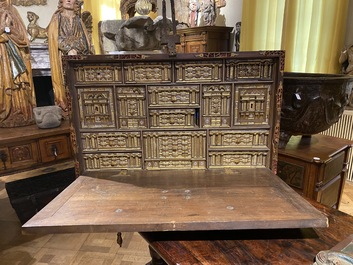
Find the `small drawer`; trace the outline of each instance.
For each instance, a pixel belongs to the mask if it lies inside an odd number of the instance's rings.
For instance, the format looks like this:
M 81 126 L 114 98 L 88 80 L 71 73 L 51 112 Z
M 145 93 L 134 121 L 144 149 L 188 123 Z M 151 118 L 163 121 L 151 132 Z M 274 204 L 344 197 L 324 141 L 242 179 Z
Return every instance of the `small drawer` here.
M 112 153 L 88 153 L 83 155 L 85 169 L 92 171 L 107 170 L 135 169 L 142 169 L 142 156 L 140 152 L 124 152 L 122 153 L 116 152 Z
M 268 157 L 270 152 L 252 151 L 254 152 L 246 151 L 209 151 L 209 168 L 215 168 L 234 167 L 232 168 L 241 167 L 269 167 Z
M 323 176 L 323 179 L 322 184 L 324 185 L 341 173 L 344 167 L 345 152 L 340 152 L 340 153 L 333 157 L 325 166 L 325 172 Z
M 269 136 L 269 131 L 265 130 L 252 130 L 254 131 L 248 130 L 210 130 L 209 134 L 210 138 L 210 149 L 231 149 L 233 150 L 237 148 L 268 148 Z
M 48 162 L 70 158 L 71 154 L 71 152 L 69 146 L 69 136 L 67 135 L 60 135 L 53 137 L 40 139 L 39 141 L 39 145 L 42 161 L 43 162 Z
M 38 151 L 37 145 L 34 141 L 31 142 L 10 146 L 7 148 L 1 148 L 0 151 L 1 158 L 0 163 L 1 161 L 0 169 L 5 172 L 10 169 L 12 170 L 30 167 L 34 166 L 39 163 Z
M 200 90 L 199 85 L 184 84 L 186 85 L 172 86 L 148 86 L 149 102 L 149 107 L 166 107 L 168 108 L 173 107 L 181 107 L 185 106 L 198 107 L 200 106 L 199 98 L 200 94 Z
M 151 128 L 198 128 L 198 122 L 197 118 L 199 113 L 198 109 L 157 109 L 155 110 L 150 110 L 149 117 L 150 115 L 150 124 Z

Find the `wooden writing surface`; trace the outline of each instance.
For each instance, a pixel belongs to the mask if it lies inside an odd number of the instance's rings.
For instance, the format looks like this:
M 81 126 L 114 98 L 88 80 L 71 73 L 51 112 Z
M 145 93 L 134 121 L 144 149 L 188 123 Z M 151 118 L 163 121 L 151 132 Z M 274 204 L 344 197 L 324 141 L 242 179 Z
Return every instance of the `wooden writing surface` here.
M 229 230 L 322 227 L 327 226 L 327 218 L 307 202 L 268 169 L 240 169 L 204 170 L 152 171 L 123 171 L 119 174 L 94 172 L 95 177 L 87 176 L 81 176 L 47 206 L 23 226 L 26 231 L 33 232 L 55 233 L 80 232 L 179 231 L 202 230 Z

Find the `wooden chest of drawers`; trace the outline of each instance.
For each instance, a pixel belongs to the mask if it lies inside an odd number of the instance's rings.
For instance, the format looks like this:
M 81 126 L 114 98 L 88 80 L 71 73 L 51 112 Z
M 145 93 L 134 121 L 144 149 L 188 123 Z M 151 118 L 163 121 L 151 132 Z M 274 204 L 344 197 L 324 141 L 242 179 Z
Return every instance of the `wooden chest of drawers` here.
M 72 159 L 69 124 L 67 120 L 60 127 L 51 129 L 39 129 L 36 125 L 14 128 L 2 128 L 0 131 L 0 176 L 17 172 L 50 165 L 54 163 Z
M 67 78 L 72 100 L 72 118 L 76 133 L 77 155 L 81 173 L 89 171 L 132 169 L 138 170 L 165 169 L 205 169 L 231 167 L 255 167 L 276 169 L 277 153 L 277 145 L 281 91 L 281 71 L 283 64 L 283 53 L 278 51 L 273 52 L 179 54 L 175 57 L 170 57 L 166 54 L 153 55 L 133 54 L 127 55 L 93 56 L 67 60 Z
M 182 29 L 178 29 L 177 33 L 180 37 L 180 45 L 177 45 L 177 52 L 182 53 L 189 53 L 212 52 L 224 52 L 231 51 L 230 46 L 230 34 L 233 29 L 232 27 L 210 26 L 203 26 L 201 27 L 197 27 Z
M 334 137 L 318 134 L 313 136 L 310 141 L 301 140 L 301 136 L 292 136 L 289 142 L 285 148 L 279 150 L 278 175 L 286 182 L 297 191 L 304 196 L 315 200 L 330 207 L 338 208 L 346 177 L 348 153 L 353 143 L 352 141 L 342 139 Z

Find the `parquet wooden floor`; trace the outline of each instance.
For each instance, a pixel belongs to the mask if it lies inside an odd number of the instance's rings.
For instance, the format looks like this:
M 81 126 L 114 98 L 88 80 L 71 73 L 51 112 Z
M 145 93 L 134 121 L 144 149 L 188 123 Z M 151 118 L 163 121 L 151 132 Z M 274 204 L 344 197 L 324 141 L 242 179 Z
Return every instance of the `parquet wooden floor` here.
M 120 248 L 116 243 L 116 234 L 112 233 L 61 234 L 52 234 L 40 236 L 36 235 L 25 235 L 21 234 L 21 225 L 14 211 L 11 206 L 3 183 L 0 179 L 0 265 L 109 265 L 113 264 L 118 265 L 142 265 L 147 263 L 150 259 L 147 243 L 140 237 L 138 233 L 123 233 L 123 246 Z M 341 201 L 340 210 L 353 215 L 353 182 L 346 182 L 343 196 Z

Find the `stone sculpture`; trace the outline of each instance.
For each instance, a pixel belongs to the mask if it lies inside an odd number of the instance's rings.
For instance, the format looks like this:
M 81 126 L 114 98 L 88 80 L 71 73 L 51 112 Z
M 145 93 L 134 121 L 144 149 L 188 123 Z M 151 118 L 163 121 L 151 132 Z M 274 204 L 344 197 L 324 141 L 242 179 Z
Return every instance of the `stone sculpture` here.
M 116 48 L 119 51 L 144 51 L 161 50 L 161 39 L 162 35 L 163 23 L 162 17 L 158 17 L 154 20 L 147 16 L 137 16 L 129 19 L 124 22 L 116 34 L 108 32 L 103 33 L 108 39 L 115 40 Z M 170 23 L 170 30 L 171 28 L 171 22 L 168 20 Z
M 45 106 L 41 107 L 37 107 L 33 109 L 33 111 L 36 123 L 38 127 L 44 129 L 57 127 L 61 125 L 62 115 L 62 109 L 58 106 Z

